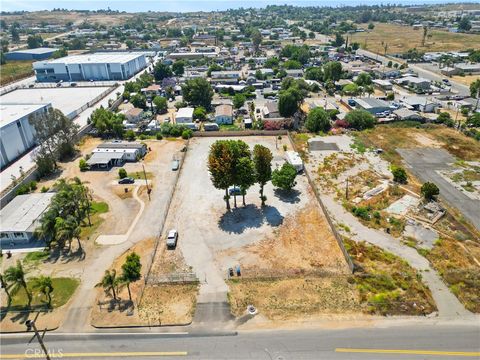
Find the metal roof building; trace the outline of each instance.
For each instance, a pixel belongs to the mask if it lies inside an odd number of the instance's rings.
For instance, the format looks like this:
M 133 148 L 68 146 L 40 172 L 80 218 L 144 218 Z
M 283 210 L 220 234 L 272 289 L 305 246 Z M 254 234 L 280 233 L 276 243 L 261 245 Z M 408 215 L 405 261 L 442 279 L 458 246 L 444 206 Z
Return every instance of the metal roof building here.
M 55 193 L 35 193 L 24 195 L 18 195 L 0 211 L 0 244 L 2 247 L 8 244 L 12 245 L 29 242 L 33 238 L 34 230 L 38 227 L 40 217 L 48 208 Z
M 4 54 L 7 61 L 8 60 L 43 60 L 47 59 L 52 56 L 53 53 L 59 49 L 53 48 L 36 48 L 34 49 L 28 49 L 20 50 L 9 52 Z
M 49 61 L 40 61 L 33 64 L 37 79 L 40 82 L 72 81 L 105 80 L 124 80 L 131 77 L 147 66 L 146 58 L 144 53 L 125 53 L 116 52 L 112 53 L 102 53 L 75 55 Z

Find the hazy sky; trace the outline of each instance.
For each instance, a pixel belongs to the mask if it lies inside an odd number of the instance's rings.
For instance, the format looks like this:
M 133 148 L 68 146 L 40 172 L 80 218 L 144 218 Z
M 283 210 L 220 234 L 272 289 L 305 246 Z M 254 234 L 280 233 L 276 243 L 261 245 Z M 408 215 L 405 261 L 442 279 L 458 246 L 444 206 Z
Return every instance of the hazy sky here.
M 0 7 L 2 11 L 8 11 L 25 10 L 29 11 L 40 10 L 50 10 L 54 8 L 60 8 L 90 10 L 105 9 L 109 7 L 113 10 L 117 10 L 131 12 L 141 12 L 150 10 L 155 11 L 168 11 L 175 12 L 224 10 L 229 8 L 250 7 L 265 7 L 266 5 L 273 4 L 281 5 L 286 4 L 302 6 L 331 6 L 354 5 L 371 5 L 384 3 L 407 4 L 430 4 L 446 2 L 466 2 L 461 0 L 362 0 L 285 0 L 281 1 L 269 0 L 213 0 L 203 1 L 199 0 L 195 1 L 187 0 L 143 0 L 139 1 L 131 0 L 95 1 L 72 0 L 54 1 L 32 0 L 0 0 Z

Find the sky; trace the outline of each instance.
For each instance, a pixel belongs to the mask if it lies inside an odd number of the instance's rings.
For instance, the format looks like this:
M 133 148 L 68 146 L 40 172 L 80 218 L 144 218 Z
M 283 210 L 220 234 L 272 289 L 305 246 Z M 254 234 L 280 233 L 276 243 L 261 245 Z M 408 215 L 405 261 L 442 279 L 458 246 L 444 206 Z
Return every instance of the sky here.
M 467 2 L 464 0 L 282 0 L 278 1 L 274 0 L 209 0 L 205 1 L 199 0 L 195 1 L 187 0 L 116 0 L 112 1 L 70 0 L 56 1 L 46 0 L 0 0 L 0 9 L 3 11 L 11 11 L 24 10 L 28 11 L 45 10 L 50 10 L 54 8 L 61 8 L 87 10 L 92 10 L 105 9 L 108 7 L 113 10 L 132 12 L 157 11 L 183 12 L 196 11 L 208 11 L 223 10 L 244 7 L 263 7 L 273 4 L 282 5 L 287 4 L 301 6 L 331 6 L 354 5 L 369 5 L 393 3 L 406 5 L 463 2 Z

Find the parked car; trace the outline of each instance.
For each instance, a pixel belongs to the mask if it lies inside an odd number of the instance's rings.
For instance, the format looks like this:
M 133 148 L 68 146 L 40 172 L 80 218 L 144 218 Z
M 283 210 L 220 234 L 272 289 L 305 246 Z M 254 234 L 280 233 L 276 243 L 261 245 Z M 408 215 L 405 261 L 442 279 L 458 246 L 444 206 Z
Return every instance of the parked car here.
M 238 187 L 233 187 L 229 189 L 229 194 L 230 196 L 237 195 L 241 195 L 241 189 Z
M 76 87 L 77 85 L 77 83 L 73 82 L 71 83 L 70 84 L 71 87 Z
M 179 169 L 179 160 L 173 160 L 172 163 L 172 170 L 175 171 Z
M 134 179 L 130 177 L 125 177 L 127 178 L 120 179 L 118 182 L 118 184 L 132 184 L 136 181 Z
M 351 106 L 356 106 L 356 101 L 353 99 L 348 99 L 348 105 Z
M 171 229 L 168 233 L 166 242 L 167 248 L 169 248 L 171 249 L 176 247 L 177 242 L 178 238 L 178 234 L 177 230 L 173 229 Z

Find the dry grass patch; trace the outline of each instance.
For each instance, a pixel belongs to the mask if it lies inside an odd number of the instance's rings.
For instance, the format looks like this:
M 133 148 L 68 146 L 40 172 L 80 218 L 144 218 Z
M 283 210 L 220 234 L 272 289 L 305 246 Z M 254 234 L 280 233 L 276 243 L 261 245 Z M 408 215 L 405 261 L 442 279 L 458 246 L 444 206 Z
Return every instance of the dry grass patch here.
M 242 265 L 242 273 L 254 277 L 263 276 L 266 272 L 272 276 L 290 274 L 294 272 L 305 272 L 326 271 L 340 274 L 344 274 L 348 272 L 344 257 L 324 216 L 317 204 L 310 202 L 305 208 L 294 215 L 285 218 L 282 225 L 275 231 L 273 235 L 255 244 L 245 246 L 240 249 L 229 249 L 222 252 L 219 256 L 228 255 L 240 251 L 243 255 L 240 261 Z
M 465 85 L 468 86 L 476 80 L 479 79 L 479 75 L 466 75 L 464 76 L 453 76 L 451 79 L 454 81 Z
M 357 312 L 361 309 L 355 285 L 349 283 L 346 276 L 338 277 L 312 278 L 295 278 L 276 280 L 241 280 L 233 279 L 228 282 L 230 290 L 228 294 L 231 310 L 235 316 L 243 315 L 248 305 L 254 305 L 261 314 L 272 320 L 281 320 L 326 313 L 336 313 Z
M 471 48 L 475 48 L 480 42 L 480 35 L 455 33 L 439 30 L 430 29 L 428 33 L 429 35 L 423 47 L 422 44 L 423 30 L 415 30 L 409 26 L 404 26 L 388 23 L 375 23 L 375 27 L 373 30 L 351 34 L 351 42 L 358 42 L 362 48 L 383 54 L 385 50 L 382 44 L 384 43 L 388 44 L 387 54 L 403 53 L 412 48 L 416 48 L 421 51 L 446 51 L 465 50 Z
M 476 313 L 480 313 L 480 267 L 479 262 L 480 256 L 480 243 L 476 240 L 467 240 L 462 243 L 452 239 L 448 239 L 444 238 L 436 242 L 434 248 L 425 254 L 427 258 L 449 286 L 451 290 L 468 310 Z
M 365 311 L 373 314 L 388 315 L 424 315 L 437 310 L 429 289 L 422 282 L 421 275 L 404 260 L 375 246 L 364 242 L 358 243 L 345 238 L 345 245 L 358 269 L 352 277 L 352 282 L 356 284 L 359 291 L 362 304 L 366 305 Z

